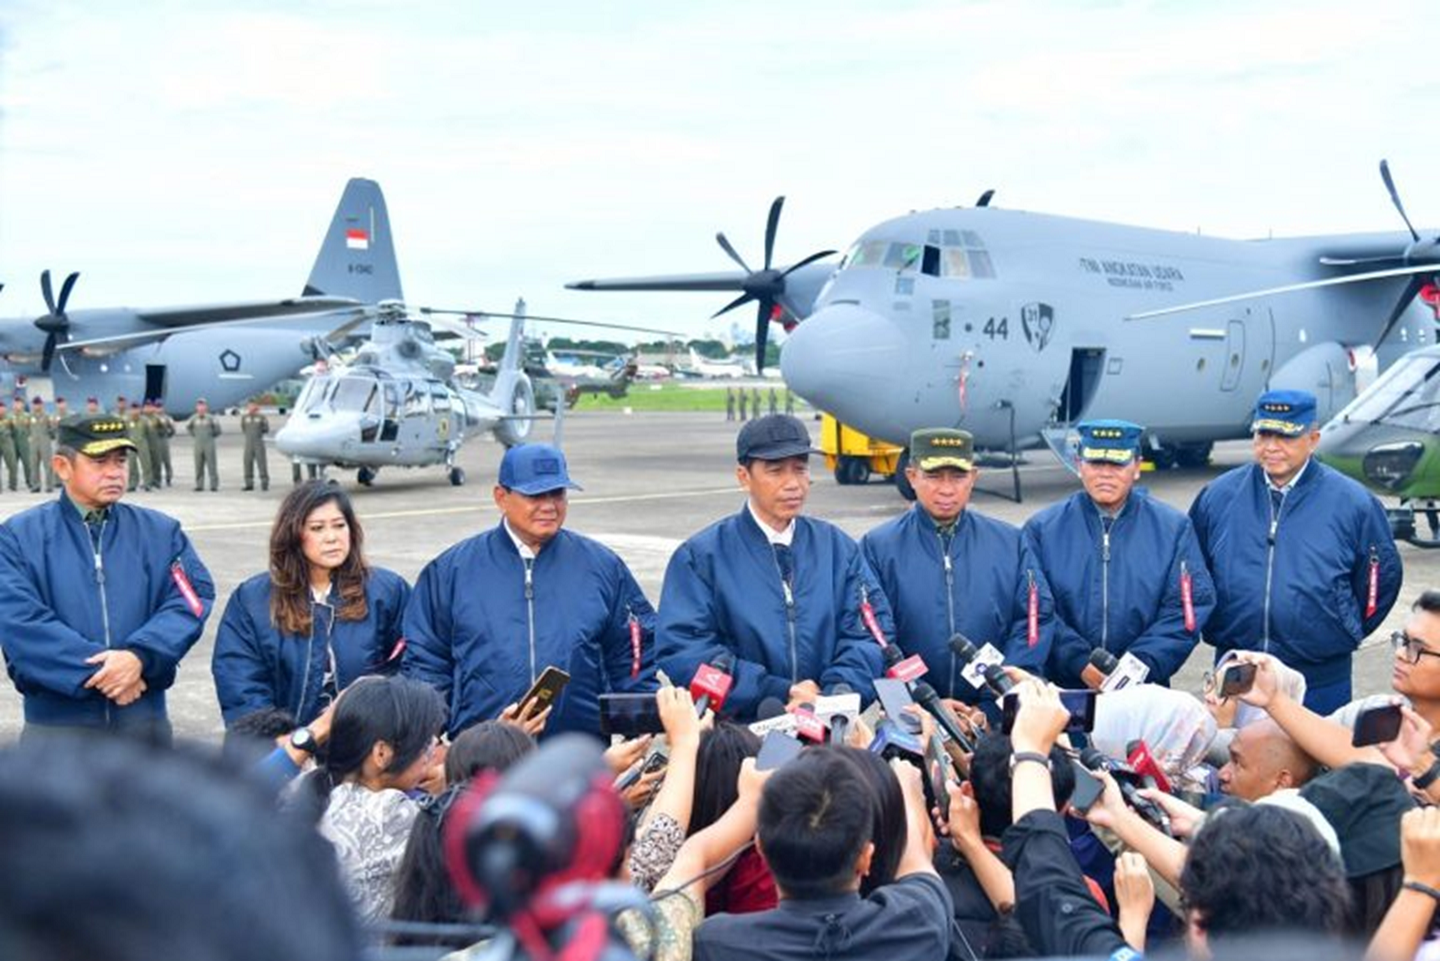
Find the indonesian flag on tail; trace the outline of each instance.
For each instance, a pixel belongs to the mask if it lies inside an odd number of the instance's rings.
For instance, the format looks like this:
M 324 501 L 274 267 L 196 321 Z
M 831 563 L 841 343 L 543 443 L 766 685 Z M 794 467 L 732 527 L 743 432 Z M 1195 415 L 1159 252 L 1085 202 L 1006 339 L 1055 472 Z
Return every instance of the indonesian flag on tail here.
M 361 228 L 348 228 L 346 231 L 346 245 L 348 249 L 368 250 L 369 246 L 369 232 Z

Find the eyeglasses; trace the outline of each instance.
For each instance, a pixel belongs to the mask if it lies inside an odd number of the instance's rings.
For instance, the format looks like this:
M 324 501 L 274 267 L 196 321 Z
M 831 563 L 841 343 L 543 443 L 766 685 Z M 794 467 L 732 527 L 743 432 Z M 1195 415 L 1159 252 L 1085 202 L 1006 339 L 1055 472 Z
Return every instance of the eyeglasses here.
M 1440 652 L 1428 649 L 1423 641 L 1410 635 L 1403 631 L 1394 631 L 1390 637 L 1393 651 L 1398 655 L 1402 655 L 1404 660 L 1413 665 L 1419 664 L 1422 656 L 1440 657 Z

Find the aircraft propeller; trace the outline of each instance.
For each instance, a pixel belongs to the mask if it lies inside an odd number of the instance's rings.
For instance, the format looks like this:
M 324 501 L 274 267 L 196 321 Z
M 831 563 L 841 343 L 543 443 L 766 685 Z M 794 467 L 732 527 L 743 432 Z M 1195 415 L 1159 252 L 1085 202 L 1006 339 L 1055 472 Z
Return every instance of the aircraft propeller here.
M 716 232 L 716 242 L 747 274 L 742 286 L 743 294 L 712 315 L 712 319 L 752 300 L 757 301 L 756 342 L 756 373 L 763 372 L 769 325 L 778 300 L 785 293 L 785 279 L 788 275 L 813 262 L 835 254 L 835 250 L 826 250 L 814 253 L 782 271 L 772 268 L 773 253 L 779 218 L 785 197 L 779 195 L 772 203 L 768 215 L 764 243 L 764 267 L 758 271 L 752 270 L 738 254 L 723 232 Z
M 34 325 L 47 334 L 42 355 L 41 370 L 48 373 L 52 365 L 56 349 L 62 339 L 68 340 L 69 320 L 65 310 L 70 295 L 79 276 L 79 272 L 72 272 L 63 280 L 58 301 L 54 296 L 51 280 L 50 272 L 47 268 L 42 273 L 40 278 L 42 294 L 49 313 L 35 320 Z

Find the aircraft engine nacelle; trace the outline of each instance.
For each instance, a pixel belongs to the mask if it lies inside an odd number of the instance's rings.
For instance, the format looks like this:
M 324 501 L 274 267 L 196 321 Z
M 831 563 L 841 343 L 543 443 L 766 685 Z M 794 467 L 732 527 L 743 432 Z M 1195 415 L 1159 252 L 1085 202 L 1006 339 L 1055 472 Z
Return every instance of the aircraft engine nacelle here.
M 1269 389 L 1303 390 L 1314 394 L 1317 400 L 1317 423 L 1324 425 L 1357 396 L 1357 350 L 1336 342 L 1323 342 L 1310 347 L 1296 355 L 1276 370 L 1269 383 Z
M 496 439 L 508 448 L 525 442 L 532 430 L 535 408 L 534 391 L 528 376 L 517 371 L 508 386 L 508 391 L 496 391 L 500 396 L 494 398 L 504 414 L 524 419 L 502 420 L 491 430 Z

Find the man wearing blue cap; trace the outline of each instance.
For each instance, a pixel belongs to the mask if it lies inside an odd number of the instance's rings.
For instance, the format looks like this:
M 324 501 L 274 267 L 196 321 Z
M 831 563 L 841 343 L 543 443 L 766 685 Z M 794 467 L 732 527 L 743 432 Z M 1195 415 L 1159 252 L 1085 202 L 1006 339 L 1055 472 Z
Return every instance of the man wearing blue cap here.
M 549 665 L 567 671 L 571 680 L 555 700 L 544 729 L 548 735 L 572 730 L 600 735 L 598 695 L 611 692 L 640 692 L 654 688 L 653 609 L 622 559 L 601 543 L 565 529 L 568 490 L 581 488 L 570 479 L 564 454 L 549 444 L 527 444 L 509 448 L 503 457 L 493 497 L 503 517 L 497 527 L 456 544 L 426 566 L 415 586 L 403 620 L 407 642 L 402 671 L 434 686 L 449 700 L 451 735 L 481 721 L 504 715 L 522 721 L 535 721 L 518 702 Z
M 1031 517 L 1022 532 L 1039 561 L 1055 597 L 1056 623 L 1047 675 L 1063 687 L 1077 687 L 1092 652 L 1102 648 L 1117 657 L 1129 653 L 1148 666 L 1148 681 L 1164 684 L 1180 668 L 1198 642 L 1201 629 L 1214 604 L 1214 592 L 1195 534 L 1186 516 L 1135 487 L 1140 475 L 1139 450 L 1142 427 L 1123 420 L 1096 420 L 1079 423 L 1078 472 L 1085 489 Z
M 127 732 L 165 741 L 170 734 L 165 692 L 175 681 L 178 663 L 200 637 L 216 594 L 209 575 L 177 521 L 156 511 L 119 503 L 127 487 L 127 460 L 136 450 L 124 419 L 116 415 L 73 416 L 61 422 L 51 462 L 64 490 L 56 499 L 13 516 L 0 527 L 0 642 L 10 676 L 24 700 L 25 725 L 71 727 Z
M 1351 654 L 1366 636 L 1380 626 L 1396 600 L 1402 581 L 1402 566 L 1382 505 L 1360 485 L 1312 458 L 1319 439 L 1315 396 L 1303 391 L 1275 390 L 1260 395 L 1252 425 L 1255 463 L 1231 470 L 1203 488 L 1189 512 L 1215 581 L 1219 603 L 1204 635 L 1219 656 L 1234 649 L 1267 651 L 1303 673 L 1307 682 L 1305 705 L 1320 713 L 1332 712 L 1351 699 Z
M 1027 548 L 1017 527 L 975 512 L 969 505 L 978 474 L 970 432 L 950 428 L 915 430 L 909 443 L 910 459 L 906 472 L 918 498 L 914 508 L 868 532 L 860 541 L 867 562 L 880 582 L 894 618 L 893 638 L 907 655 L 920 654 L 928 669 L 925 679 L 944 697 L 976 704 L 982 692 L 963 678 L 963 665 L 948 645 L 953 634 L 963 633 L 978 646 L 988 643 L 1005 653 L 1006 663 L 1043 675 L 1052 633 L 1053 600 L 1038 561 Z
M 869 701 L 873 696 L 873 679 L 881 674 L 880 648 L 861 620 L 861 604 L 867 596 L 884 603 L 856 542 L 832 524 L 801 516 L 809 488 L 810 437 L 803 423 L 792 415 L 763 415 L 746 423 L 737 436 L 737 480 L 748 496 L 742 509 L 689 538 L 672 556 L 664 579 L 657 636 L 660 665 L 676 683 L 688 683 L 698 667 L 728 652 L 737 660 L 725 710 L 742 721 L 754 720 L 761 701 L 772 698 L 784 704 L 805 703 L 843 683 Z

